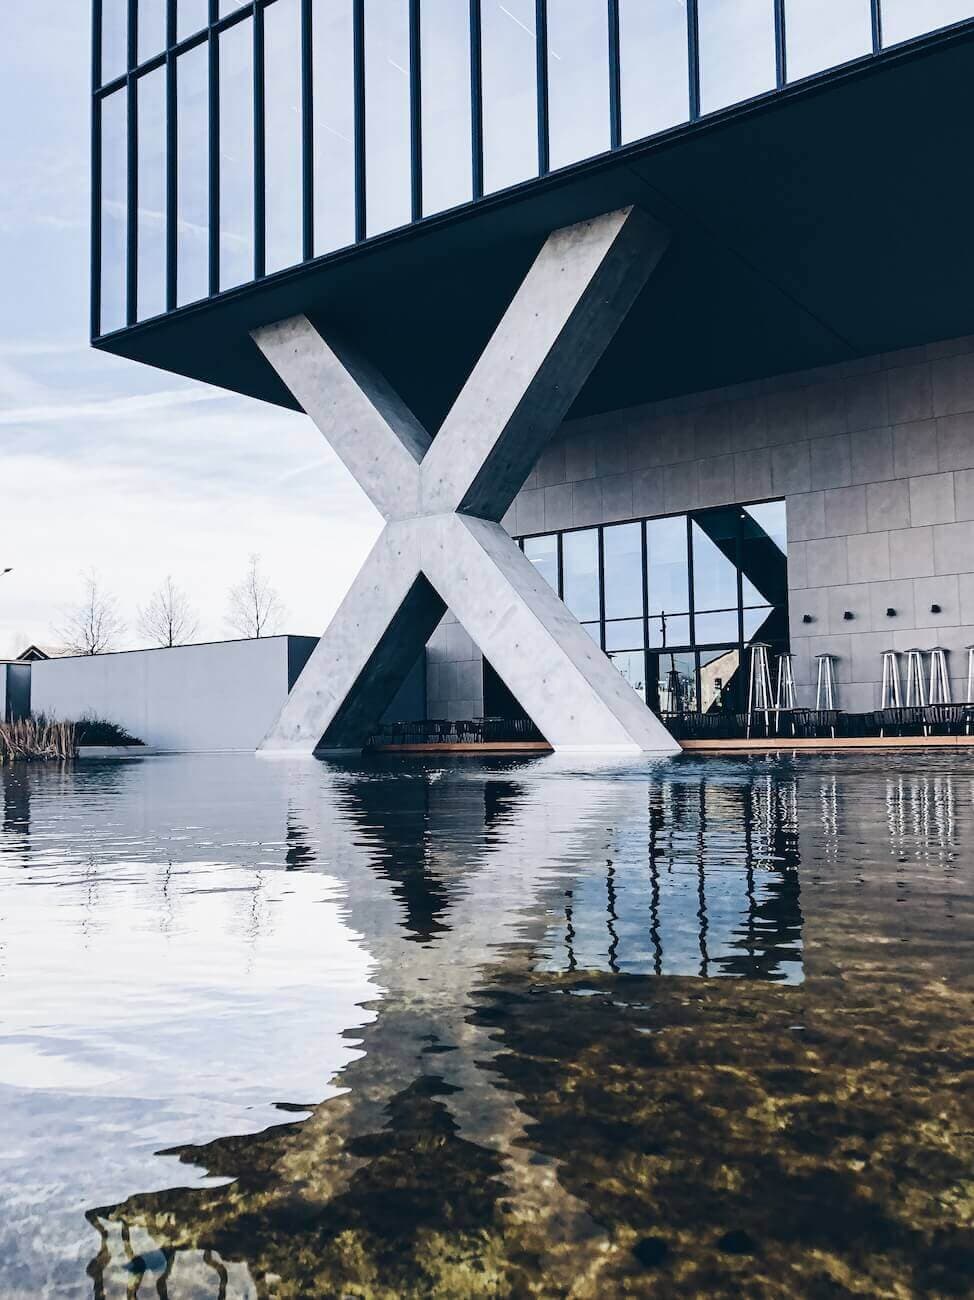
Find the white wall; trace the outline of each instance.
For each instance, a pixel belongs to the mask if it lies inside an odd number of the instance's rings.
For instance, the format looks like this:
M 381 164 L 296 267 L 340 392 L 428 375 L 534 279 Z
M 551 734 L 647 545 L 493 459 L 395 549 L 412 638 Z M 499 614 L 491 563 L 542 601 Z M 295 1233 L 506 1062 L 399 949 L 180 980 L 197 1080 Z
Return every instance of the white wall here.
M 88 715 L 117 723 L 151 747 L 176 751 L 254 750 L 275 720 L 288 692 L 288 643 L 307 639 L 278 637 L 43 661 L 32 665 L 32 711 L 69 721 Z

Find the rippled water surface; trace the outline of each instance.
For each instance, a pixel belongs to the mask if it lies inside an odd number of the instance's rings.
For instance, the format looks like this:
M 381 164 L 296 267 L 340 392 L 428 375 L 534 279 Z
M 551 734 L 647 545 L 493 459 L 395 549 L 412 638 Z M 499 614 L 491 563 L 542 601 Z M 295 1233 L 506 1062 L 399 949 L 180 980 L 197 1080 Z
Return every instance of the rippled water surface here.
M 966 1296 L 974 1289 L 971 946 L 974 771 L 961 753 L 679 761 L 574 767 L 554 758 L 357 765 L 202 756 L 0 770 L 0 1296 L 240 1300 L 258 1297 Z

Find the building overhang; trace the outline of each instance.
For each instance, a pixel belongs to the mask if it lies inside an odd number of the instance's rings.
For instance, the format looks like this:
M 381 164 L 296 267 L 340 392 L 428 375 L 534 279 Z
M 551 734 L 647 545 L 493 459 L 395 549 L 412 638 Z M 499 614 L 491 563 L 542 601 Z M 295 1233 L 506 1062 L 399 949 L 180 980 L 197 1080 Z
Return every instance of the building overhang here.
M 973 22 L 601 157 L 101 339 L 95 345 L 106 351 L 285 406 L 296 404 L 249 337 L 253 329 L 301 313 L 366 350 L 428 427 L 436 428 L 549 231 L 610 210 L 637 204 L 672 229 L 673 246 L 576 402 L 573 414 L 583 415 L 974 333 L 974 177 L 968 162 L 974 113 L 974 26 Z

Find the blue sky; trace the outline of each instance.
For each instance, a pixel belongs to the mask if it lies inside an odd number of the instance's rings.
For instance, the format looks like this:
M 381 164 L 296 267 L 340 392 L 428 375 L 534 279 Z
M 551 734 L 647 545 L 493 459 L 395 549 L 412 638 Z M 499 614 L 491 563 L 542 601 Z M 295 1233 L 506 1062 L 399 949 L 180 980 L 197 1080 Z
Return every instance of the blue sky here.
M 256 551 L 287 607 L 286 631 L 320 634 L 381 527 L 377 514 L 306 418 L 99 353 L 88 347 L 89 6 L 86 0 L 33 0 L 7 6 L 0 69 L 0 175 L 0 246 L 4 286 L 0 298 L 0 564 L 15 571 L 0 580 L 0 657 L 17 653 L 29 641 L 52 644 L 61 613 L 80 593 L 82 573 L 93 569 L 116 599 L 129 628 L 122 645 L 138 645 L 137 609 L 169 573 L 187 591 L 200 614 L 199 640 L 225 636 L 226 593 Z

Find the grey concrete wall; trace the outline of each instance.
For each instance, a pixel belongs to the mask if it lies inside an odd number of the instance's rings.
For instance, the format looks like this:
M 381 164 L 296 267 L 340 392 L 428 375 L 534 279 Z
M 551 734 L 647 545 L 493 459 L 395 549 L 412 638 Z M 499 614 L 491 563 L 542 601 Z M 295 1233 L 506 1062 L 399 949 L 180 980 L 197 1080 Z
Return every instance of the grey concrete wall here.
M 792 643 L 800 698 L 812 703 L 815 653 L 835 652 L 840 705 L 849 710 L 871 709 L 879 704 L 880 654 L 884 648 L 947 646 L 955 700 L 966 686 L 966 645 L 974 640 L 974 338 L 964 338 L 566 423 L 536 465 L 503 522 L 512 534 L 520 535 L 776 497 L 787 499 Z M 479 657 L 448 614 L 428 648 L 429 716 L 464 717 L 482 704 Z
M 34 712 L 72 721 L 86 715 L 114 721 L 155 749 L 186 752 L 254 750 L 277 717 L 289 689 L 289 641 L 304 642 L 310 639 L 277 637 L 43 661 L 32 666 L 32 705 Z

